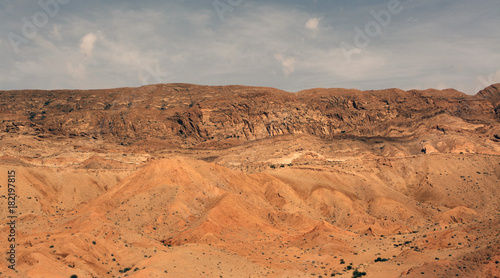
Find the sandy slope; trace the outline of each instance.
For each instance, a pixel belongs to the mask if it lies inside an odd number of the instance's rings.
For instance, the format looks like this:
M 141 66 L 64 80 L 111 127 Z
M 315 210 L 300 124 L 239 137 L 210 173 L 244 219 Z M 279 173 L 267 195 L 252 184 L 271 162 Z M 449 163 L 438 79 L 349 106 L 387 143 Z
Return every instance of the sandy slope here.
M 181 157 L 153 160 L 140 170 L 66 170 L 38 167 L 2 166 L 1 172 L 4 176 L 8 168 L 18 171 L 19 204 L 21 214 L 18 231 L 18 267 L 20 276 L 43 277 L 67 277 L 71 275 L 104 277 L 108 275 L 125 276 L 120 271 L 139 277 L 190 277 L 204 274 L 240 277 L 248 275 L 278 277 L 352 272 L 356 268 L 367 272 L 369 277 L 408 275 L 424 272 L 474 273 L 498 275 L 498 255 L 499 157 L 486 155 L 444 154 L 367 160 L 360 165 L 358 160 L 346 161 L 328 166 L 314 166 L 302 165 L 271 168 L 266 173 L 248 174 L 198 160 Z M 378 257 L 390 260 L 383 262 L 374 262 Z M 11 274 L 2 262 L 2 272 Z

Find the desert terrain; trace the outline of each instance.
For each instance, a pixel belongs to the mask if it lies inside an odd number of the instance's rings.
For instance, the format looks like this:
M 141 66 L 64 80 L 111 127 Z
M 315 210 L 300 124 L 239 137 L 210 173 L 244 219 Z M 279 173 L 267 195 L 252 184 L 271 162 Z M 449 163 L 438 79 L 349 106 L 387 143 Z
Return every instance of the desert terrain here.
M 4 258 L 0 263 L 0 277 L 377 277 L 500 277 L 500 84 L 494 84 L 472 96 L 453 90 L 398 90 L 312 89 L 295 93 L 262 87 L 228 86 L 205 86 L 186 84 L 159 84 L 135 88 L 43 91 L 39 90 L 0 91 L 0 217 L 2 221 L 0 241 Z M 15 217 L 15 271 L 8 260 L 10 220 Z M 9 212 L 9 175 L 15 171 L 16 213 Z

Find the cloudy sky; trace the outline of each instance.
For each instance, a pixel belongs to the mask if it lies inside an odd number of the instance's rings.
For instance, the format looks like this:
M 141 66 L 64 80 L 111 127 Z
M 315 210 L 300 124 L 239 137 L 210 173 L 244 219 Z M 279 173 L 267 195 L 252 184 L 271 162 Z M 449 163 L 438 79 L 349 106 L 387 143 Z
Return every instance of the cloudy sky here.
M 135 1 L 131 0 L 87 1 L 66 0 L 14 1 L 0 0 L 0 90 L 33 88 L 40 89 L 82 89 L 139 86 L 146 84 L 179 82 L 212 85 L 240 84 L 274 87 L 293 92 L 313 87 L 334 87 L 366 89 L 400 88 L 404 89 L 455 88 L 471 94 L 491 83 L 500 82 L 500 0 L 274 0 L 173 0 Z

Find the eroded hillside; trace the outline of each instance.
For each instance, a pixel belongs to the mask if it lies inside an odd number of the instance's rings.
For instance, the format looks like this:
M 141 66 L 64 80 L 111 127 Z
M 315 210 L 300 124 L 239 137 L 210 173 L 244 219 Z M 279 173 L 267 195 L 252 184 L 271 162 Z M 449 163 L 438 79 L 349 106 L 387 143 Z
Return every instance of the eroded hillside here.
M 17 272 L 9 271 L 7 260 L 0 263 L 1 277 L 202 277 L 352 277 L 353 272 L 366 272 L 366 277 L 500 277 L 500 197 L 500 129 L 499 114 L 500 85 L 493 85 L 472 97 L 453 90 L 404 91 L 396 89 L 365 92 L 341 89 L 313 89 L 293 94 L 274 89 L 236 86 L 212 87 L 181 84 L 164 84 L 138 88 L 86 91 L 18 91 L 0 92 L 1 130 L 0 181 L 7 181 L 8 170 L 15 170 L 18 213 L 17 238 Z M 6 188 L 1 186 L 0 207 L 7 208 Z M 7 219 L 8 211 L 1 209 L 0 218 Z M 2 226 L 2 234 L 8 235 L 9 226 Z

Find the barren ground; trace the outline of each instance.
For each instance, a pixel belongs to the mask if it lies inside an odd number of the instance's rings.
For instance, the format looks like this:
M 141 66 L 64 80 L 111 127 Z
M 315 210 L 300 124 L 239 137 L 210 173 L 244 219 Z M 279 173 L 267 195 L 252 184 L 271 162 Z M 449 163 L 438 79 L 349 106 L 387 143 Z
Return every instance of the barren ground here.
M 315 135 L 317 131 L 261 135 L 256 132 L 246 134 L 246 139 L 234 137 L 225 140 L 205 139 L 202 131 L 194 142 L 182 132 L 177 139 L 145 138 L 122 142 L 106 137 L 71 136 L 49 130 L 33 133 L 36 128 L 25 123 L 15 131 L 3 131 L 0 143 L 0 217 L 7 224 L 7 172 L 14 169 L 16 175 L 16 272 L 8 269 L 9 263 L 4 259 L 0 261 L 0 276 L 6 277 L 199 277 L 353 277 L 353 272 L 364 272 L 369 277 L 500 277 L 500 163 L 499 122 L 493 118 L 482 121 L 467 119 L 445 112 L 422 118 L 408 126 L 398 125 L 392 129 L 372 128 L 373 134 L 362 135 L 353 131 Z M 3 254 L 8 251 L 7 237 L 10 227 L 2 225 L 0 240 Z M 42 128 L 46 123 L 33 121 Z M 173 143 L 184 139 L 186 144 Z

